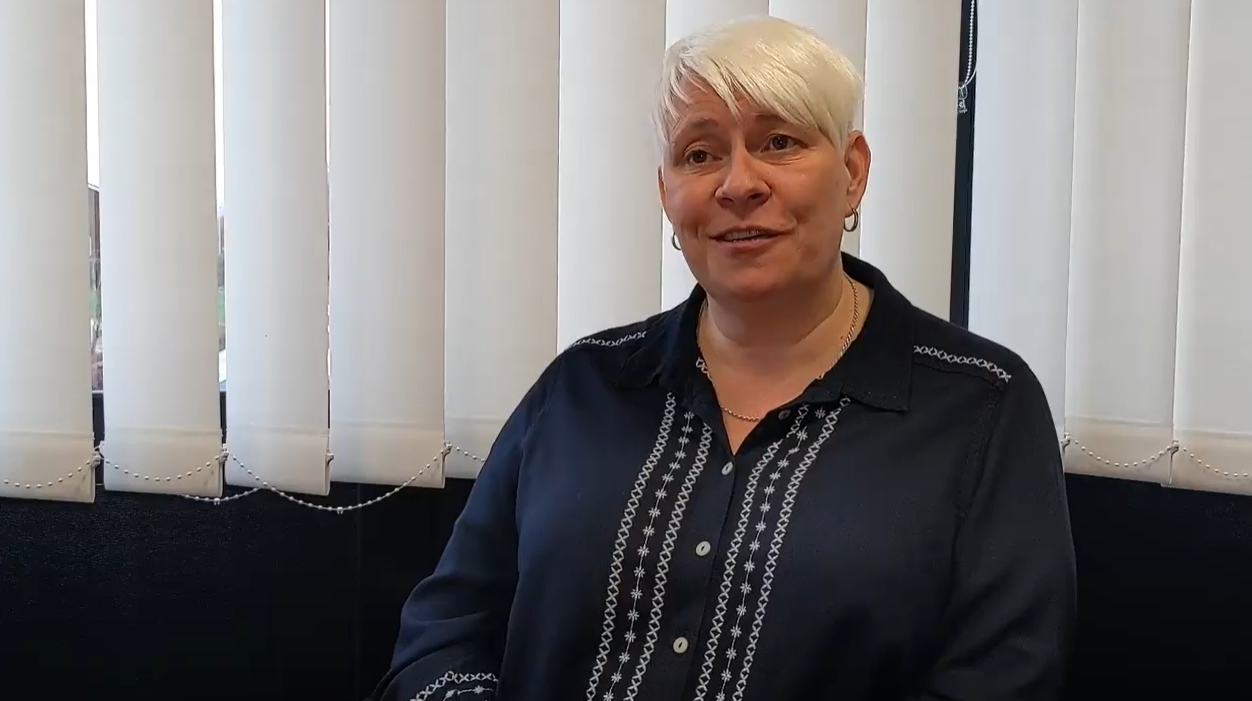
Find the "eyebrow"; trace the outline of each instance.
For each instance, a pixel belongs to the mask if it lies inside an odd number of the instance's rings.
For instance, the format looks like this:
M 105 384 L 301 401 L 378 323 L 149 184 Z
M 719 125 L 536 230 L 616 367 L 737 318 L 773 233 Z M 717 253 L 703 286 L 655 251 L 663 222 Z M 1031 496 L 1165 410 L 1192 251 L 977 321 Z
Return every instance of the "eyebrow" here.
M 714 130 L 718 127 L 718 120 L 711 117 L 704 116 L 694 118 L 689 121 L 678 123 L 671 133 L 670 139 L 672 146 L 676 147 L 694 136 L 699 135 L 707 131 Z M 790 121 L 778 115 L 771 113 L 754 112 L 749 116 L 748 121 L 750 125 L 755 126 L 774 127 L 778 125 L 790 125 Z
M 759 123 L 776 124 L 790 124 L 789 120 L 785 119 L 778 115 L 770 113 L 759 113 L 754 116 L 754 121 Z
M 692 131 L 702 130 L 717 126 L 717 121 L 710 117 L 701 117 L 685 122 L 679 123 L 674 130 L 674 134 L 676 135 Z
M 680 123 L 675 130 L 675 134 L 696 130 L 700 130 L 717 126 L 717 120 L 710 117 L 699 117 L 688 122 Z M 750 116 L 750 121 L 760 124 L 785 124 L 790 123 L 781 116 L 771 113 L 756 113 Z

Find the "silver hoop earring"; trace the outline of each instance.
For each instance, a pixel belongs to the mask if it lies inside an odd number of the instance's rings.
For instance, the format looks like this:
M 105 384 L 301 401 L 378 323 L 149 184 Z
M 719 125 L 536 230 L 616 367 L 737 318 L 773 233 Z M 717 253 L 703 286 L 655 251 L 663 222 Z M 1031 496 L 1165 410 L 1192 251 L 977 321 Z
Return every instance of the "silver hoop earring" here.
M 859 209 L 854 209 L 852 216 L 852 222 L 850 227 L 845 218 L 843 226 L 843 230 L 849 233 L 854 231 L 859 228 L 859 219 L 860 221 Z
M 678 239 L 676 232 L 671 234 L 671 244 L 675 250 L 680 251 L 682 250 L 680 245 Z

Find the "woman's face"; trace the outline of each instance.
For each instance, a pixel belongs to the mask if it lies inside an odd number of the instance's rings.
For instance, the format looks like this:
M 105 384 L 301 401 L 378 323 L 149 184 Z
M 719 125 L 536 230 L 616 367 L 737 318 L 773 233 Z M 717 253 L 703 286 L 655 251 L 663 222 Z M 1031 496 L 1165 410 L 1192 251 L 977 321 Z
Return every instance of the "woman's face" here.
M 677 120 L 658 175 L 662 205 L 678 237 L 684 257 L 696 280 L 713 296 L 749 301 L 777 292 L 825 282 L 838 264 L 844 219 L 859 205 L 864 189 L 870 158 L 867 144 L 859 132 L 853 134 L 842 152 L 819 132 L 793 125 L 744 101 L 738 121 L 718 95 L 708 89 L 693 91 L 693 99 Z

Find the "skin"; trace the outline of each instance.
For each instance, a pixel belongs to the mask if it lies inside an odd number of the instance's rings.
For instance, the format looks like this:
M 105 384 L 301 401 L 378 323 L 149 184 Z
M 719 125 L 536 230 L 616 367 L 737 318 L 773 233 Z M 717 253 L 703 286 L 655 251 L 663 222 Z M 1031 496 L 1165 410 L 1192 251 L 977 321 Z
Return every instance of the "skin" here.
M 818 131 L 792 124 L 745 101 L 739 101 L 739 119 L 718 95 L 705 87 L 692 86 L 692 98 L 675 124 L 657 176 L 661 203 L 675 230 L 688 266 L 710 298 L 697 336 L 720 403 L 740 414 L 761 416 L 792 400 L 839 359 L 845 336 L 858 331 L 872 301 L 871 290 L 844 278 L 840 255 L 844 222 L 860 206 L 869 173 L 870 151 L 863 134 L 853 131 L 843 145 L 835 145 Z M 780 231 L 780 235 L 767 243 L 744 249 L 716 239 L 734 226 Z M 731 446 L 736 451 L 756 424 L 724 415 Z M 859 313 L 854 325 L 852 283 L 858 285 Z

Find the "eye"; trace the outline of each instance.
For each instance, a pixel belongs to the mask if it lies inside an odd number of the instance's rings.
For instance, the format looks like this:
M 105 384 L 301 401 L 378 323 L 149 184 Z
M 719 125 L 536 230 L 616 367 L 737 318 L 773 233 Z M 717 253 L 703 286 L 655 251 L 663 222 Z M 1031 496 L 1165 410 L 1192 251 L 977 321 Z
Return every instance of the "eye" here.
M 700 165 L 708 162 L 710 155 L 708 152 L 701 149 L 693 149 L 686 154 L 684 158 L 684 162 L 693 165 Z
M 793 138 L 787 135 L 781 134 L 775 134 L 769 137 L 768 143 L 769 147 L 774 150 L 785 150 L 796 145 L 798 142 Z

